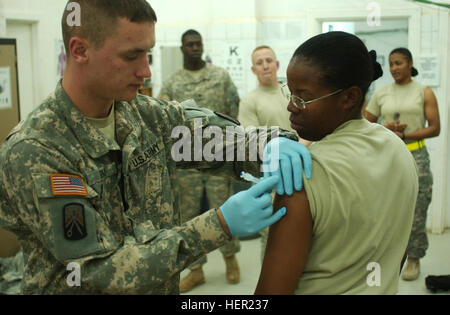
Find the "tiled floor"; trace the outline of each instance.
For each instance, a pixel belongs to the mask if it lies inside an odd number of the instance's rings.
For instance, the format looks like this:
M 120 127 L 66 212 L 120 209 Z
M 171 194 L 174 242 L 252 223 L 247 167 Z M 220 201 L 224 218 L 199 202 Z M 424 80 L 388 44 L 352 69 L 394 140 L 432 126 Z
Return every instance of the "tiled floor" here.
M 205 272 L 206 282 L 185 294 L 192 295 L 252 295 L 258 280 L 261 266 L 260 255 L 261 242 L 259 238 L 251 240 L 241 241 L 241 250 L 237 255 L 241 271 L 241 282 L 235 285 L 231 285 L 226 282 L 225 275 L 225 265 L 221 253 L 216 250 L 208 255 L 208 263 L 203 267 Z M 439 275 L 450 274 L 450 230 L 447 230 L 443 235 L 429 234 L 429 248 L 426 255 L 421 261 L 421 273 L 418 279 L 414 281 L 405 281 L 400 278 L 399 287 L 399 295 L 419 295 L 434 294 L 426 289 L 425 282 L 426 275 Z M 186 270 L 182 272 L 182 278 L 189 272 Z M 440 293 L 441 294 L 450 294 L 450 292 Z

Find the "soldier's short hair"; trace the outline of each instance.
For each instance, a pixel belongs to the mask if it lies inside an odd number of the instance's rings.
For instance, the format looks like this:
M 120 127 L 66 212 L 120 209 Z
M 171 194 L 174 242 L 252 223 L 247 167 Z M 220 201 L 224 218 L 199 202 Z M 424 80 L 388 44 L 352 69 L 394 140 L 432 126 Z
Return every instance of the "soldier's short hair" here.
M 62 18 L 62 33 L 67 56 L 69 57 L 69 42 L 72 37 L 78 36 L 84 38 L 94 45 L 95 48 L 101 48 L 105 42 L 106 38 L 115 32 L 117 27 L 119 18 L 127 18 L 129 21 L 138 23 L 143 22 L 157 22 L 156 14 L 150 5 L 146 0 L 80 0 L 72 1 L 68 0 Z M 76 25 L 69 25 L 68 20 L 68 16 L 72 11 L 68 9 L 69 4 L 78 4 L 80 9 L 80 24 Z
M 191 35 L 197 35 L 201 37 L 202 37 L 200 33 L 197 31 L 193 29 L 190 29 L 186 31 L 182 34 L 181 41 L 182 45 L 184 42 L 185 37 Z
M 272 51 L 276 59 L 276 54 L 274 50 L 269 46 L 265 45 L 261 45 L 261 46 L 256 47 L 253 51 L 251 55 L 252 61 L 253 64 L 253 57 L 255 52 L 263 49 L 268 49 Z

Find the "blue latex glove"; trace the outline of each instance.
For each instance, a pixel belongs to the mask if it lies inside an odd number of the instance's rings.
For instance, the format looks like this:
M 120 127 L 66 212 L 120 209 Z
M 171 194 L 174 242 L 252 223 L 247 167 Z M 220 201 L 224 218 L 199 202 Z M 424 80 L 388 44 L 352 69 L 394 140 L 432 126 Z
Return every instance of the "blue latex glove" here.
M 304 171 L 307 179 L 311 178 L 312 161 L 310 153 L 306 147 L 302 143 L 282 137 L 277 137 L 268 142 L 264 150 L 262 169 L 265 178 L 273 176 L 279 176 L 280 180 L 276 186 L 276 190 L 277 194 L 281 195 L 285 194 L 289 195 L 293 195 L 293 186 L 299 192 L 303 186 L 303 180 L 302 176 Z
M 276 222 L 287 213 L 285 206 L 273 214 L 272 197 L 271 192 L 279 180 L 279 177 L 273 176 L 268 178 L 262 179 L 259 183 L 254 185 L 250 188 L 233 195 L 219 208 L 228 226 L 230 232 L 232 236 L 246 236 L 254 234 Z

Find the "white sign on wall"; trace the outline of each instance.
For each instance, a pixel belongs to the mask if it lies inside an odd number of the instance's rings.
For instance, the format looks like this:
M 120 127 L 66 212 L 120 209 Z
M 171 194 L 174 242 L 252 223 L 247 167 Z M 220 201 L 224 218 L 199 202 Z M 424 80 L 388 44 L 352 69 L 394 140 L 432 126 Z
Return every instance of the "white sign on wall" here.
M 435 87 L 440 85 L 440 61 L 438 55 L 421 55 L 415 58 L 414 64 L 417 69 L 419 73 L 418 77 L 418 81 L 422 84 L 426 86 L 431 86 Z
M 64 42 L 63 40 L 55 40 L 55 46 L 56 60 L 55 60 L 57 65 L 56 82 L 59 82 L 62 77 L 63 77 L 66 67 L 66 55 L 65 51 Z
M 206 54 L 212 59 L 212 63 L 227 70 L 233 82 L 237 88 L 240 96 L 241 97 L 247 93 L 247 74 L 252 72 L 250 71 L 251 64 L 251 50 L 249 51 L 247 45 L 237 41 L 233 42 L 218 41 L 208 45 L 213 48 Z
M 0 67 L 0 109 L 7 109 L 12 108 L 11 89 L 10 67 Z
M 228 44 L 226 51 L 225 62 L 224 66 L 230 75 L 234 83 L 238 87 L 243 87 L 245 82 L 244 77 L 244 66 L 242 46 L 238 44 Z

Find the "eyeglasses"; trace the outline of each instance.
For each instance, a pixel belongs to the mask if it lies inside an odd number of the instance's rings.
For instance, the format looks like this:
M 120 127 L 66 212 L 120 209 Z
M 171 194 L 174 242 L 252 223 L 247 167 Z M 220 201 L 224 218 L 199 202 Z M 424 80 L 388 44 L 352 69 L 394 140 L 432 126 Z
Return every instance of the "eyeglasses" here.
M 288 89 L 286 84 L 281 87 L 282 94 L 287 98 L 287 99 L 291 101 L 294 106 L 299 109 L 305 109 L 307 104 L 311 103 L 315 101 L 323 99 L 330 96 L 335 95 L 343 91 L 343 89 L 340 89 L 334 92 L 315 99 L 308 101 L 306 101 L 299 97 L 291 94 Z

